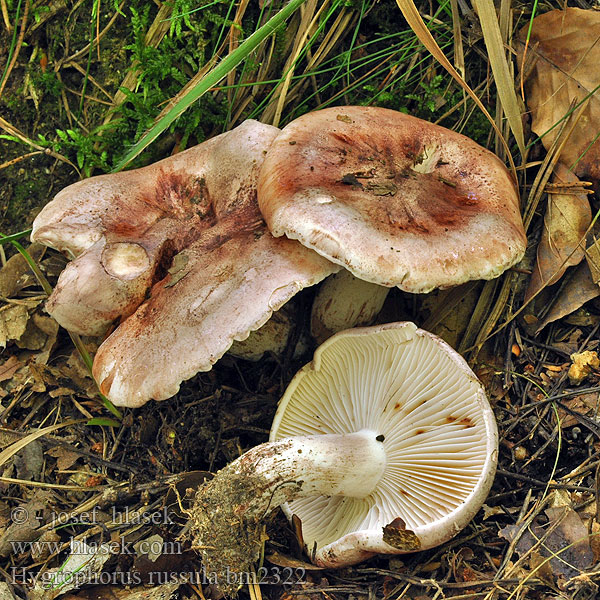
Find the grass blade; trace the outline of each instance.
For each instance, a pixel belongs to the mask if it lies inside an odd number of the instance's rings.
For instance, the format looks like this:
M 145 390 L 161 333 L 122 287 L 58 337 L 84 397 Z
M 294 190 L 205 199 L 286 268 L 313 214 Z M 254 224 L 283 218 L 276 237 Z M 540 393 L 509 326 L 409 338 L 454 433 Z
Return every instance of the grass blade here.
M 501 141 L 505 149 L 515 181 L 517 180 L 515 167 L 510 150 L 501 132 L 493 119 L 479 98 L 475 93 L 459 74 L 442 51 L 434 38 L 422 19 L 413 1 L 414 0 L 395 0 L 409 25 L 420 41 L 425 47 L 434 57 L 450 74 L 473 100 L 477 106 L 486 117 Z
M 478 13 L 486 47 L 499 98 L 517 145 L 523 156 L 525 152 L 525 146 L 520 107 L 506 56 L 494 3 L 490 0 L 472 0 Z
M 292 0 L 261 27 L 252 34 L 238 47 L 231 52 L 194 87 L 186 94 L 148 131 L 142 137 L 116 166 L 112 171 L 116 172 L 122 170 L 127 164 L 137 156 L 164 131 L 193 103 L 225 77 L 280 26 L 290 16 L 303 4 L 306 0 Z

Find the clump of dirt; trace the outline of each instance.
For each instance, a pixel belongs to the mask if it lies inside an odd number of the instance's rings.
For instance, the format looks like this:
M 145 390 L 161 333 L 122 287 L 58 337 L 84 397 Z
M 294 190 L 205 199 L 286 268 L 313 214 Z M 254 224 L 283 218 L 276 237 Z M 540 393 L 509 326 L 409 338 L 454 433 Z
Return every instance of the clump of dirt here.
M 190 511 L 190 527 L 193 538 L 192 547 L 200 553 L 206 577 L 226 595 L 235 595 L 238 589 L 248 581 L 258 560 L 267 537 L 264 532 L 264 521 L 269 512 L 277 507 L 281 501 L 288 501 L 296 497 L 302 487 L 302 481 L 280 481 L 281 477 L 266 476 L 255 472 L 256 464 L 260 459 L 263 449 L 269 452 L 267 445 L 263 444 L 251 452 L 257 456 L 256 460 L 247 460 L 243 457 L 223 469 L 212 479 L 199 488 Z

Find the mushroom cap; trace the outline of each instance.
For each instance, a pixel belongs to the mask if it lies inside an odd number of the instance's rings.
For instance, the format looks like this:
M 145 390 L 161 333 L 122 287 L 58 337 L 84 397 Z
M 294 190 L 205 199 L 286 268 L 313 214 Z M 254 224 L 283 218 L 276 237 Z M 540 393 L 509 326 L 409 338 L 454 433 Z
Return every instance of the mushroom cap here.
M 403 113 L 381 108 L 350 106 L 329 108 L 304 115 L 287 125 L 271 146 L 259 174 L 258 198 L 261 211 L 272 233 L 296 239 L 334 262 L 344 266 L 361 279 L 415 293 L 428 292 L 435 288 L 457 285 L 472 279 L 492 279 L 523 258 L 526 243 L 516 188 L 507 170 L 496 156 L 465 136 Z
M 316 284 L 339 267 L 295 241 L 284 238 L 276 239 L 268 231 L 253 196 L 210 228 L 203 231 L 195 242 L 176 256 L 167 276 L 152 288 L 150 297 L 103 342 L 94 359 L 93 372 L 100 389 L 115 405 L 137 407 L 151 399 L 163 400 L 176 394 L 182 381 L 201 371 L 207 371 L 230 347 L 234 340 L 245 340 L 252 331 L 261 327 L 273 313 L 304 287 Z
M 387 462 L 377 488 L 366 498 L 323 496 L 296 499 L 283 507 L 288 516 L 297 515 L 301 521 L 304 541 L 309 551 L 316 545 L 315 562 L 320 566 L 337 567 L 357 563 L 375 553 L 403 553 L 430 548 L 447 541 L 468 523 L 483 503 L 492 485 L 497 461 L 498 437 L 495 419 L 483 388 L 462 357 L 442 340 L 407 321 L 340 332 L 316 349 L 313 361 L 298 372 L 282 397 L 271 431 L 271 440 L 300 436 L 333 433 L 338 434 L 369 430 L 382 436 Z
M 66 267 L 46 305 L 47 311 L 64 327 L 76 333 L 94 335 L 102 334 L 114 319 L 130 315 L 143 300 L 153 283 L 164 276 L 172 257 L 196 239 L 201 232 L 255 196 L 257 171 L 263 160 L 266 150 L 279 132 L 277 128 L 249 120 L 232 130 L 154 164 L 126 172 L 96 176 L 73 184 L 64 189 L 40 212 L 33 224 L 32 239 L 77 258 Z

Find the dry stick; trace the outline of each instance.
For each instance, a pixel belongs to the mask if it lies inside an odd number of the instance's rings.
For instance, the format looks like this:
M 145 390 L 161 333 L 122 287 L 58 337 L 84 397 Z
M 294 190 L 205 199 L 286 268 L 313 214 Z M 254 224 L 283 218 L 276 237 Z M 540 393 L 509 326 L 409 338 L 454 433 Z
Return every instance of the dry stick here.
M 43 154 L 43 151 L 34 151 L 12 159 L 0 164 L 0 170 L 11 166 L 21 161 L 36 155 Z
M 88 78 L 90 82 L 98 88 L 109 100 L 113 101 L 113 98 L 109 92 L 105 90 L 103 86 L 99 82 L 95 80 L 95 78 L 88 73 L 85 72 L 87 71 L 76 62 L 72 61 L 71 62 L 65 63 L 63 67 L 70 67 L 74 68 L 82 74 L 83 76 Z
M 44 148 L 34 142 L 19 130 L 8 122 L 0 115 L 0 128 L 4 130 L 7 134 L 17 138 L 24 143 L 44 153 L 64 162 L 74 168 L 79 174 L 79 171 L 75 165 L 64 156 L 47 148 Z
M 1 97 L 6 84 L 14 67 L 22 46 L 28 17 L 30 3 L 26 1 L 19 35 L 13 55 L 9 64 L 4 74 L 4 78 L 0 84 L 0 97 Z

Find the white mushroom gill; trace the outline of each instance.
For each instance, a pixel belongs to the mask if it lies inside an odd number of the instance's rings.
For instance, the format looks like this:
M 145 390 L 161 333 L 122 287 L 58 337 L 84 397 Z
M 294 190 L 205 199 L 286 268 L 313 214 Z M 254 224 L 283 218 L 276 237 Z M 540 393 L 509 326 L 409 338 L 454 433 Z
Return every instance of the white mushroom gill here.
M 429 546 L 430 527 L 449 521 L 449 515 L 459 516 L 460 528 L 473 516 L 473 511 L 461 517 L 462 508 L 482 485 L 482 479 L 491 482 L 487 475 L 497 442 L 495 424 L 481 385 L 461 358 L 440 340 L 408 323 L 403 328 L 384 329 L 375 334 L 361 336 L 359 329 L 336 336 L 334 345 L 326 343 L 317 351 L 313 363 L 304 368 L 292 382 L 282 401 L 272 429 L 272 439 L 370 429 L 382 435 L 386 458 L 386 466 L 377 488 L 369 495 L 361 499 L 322 496 L 292 500 L 285 509 L 288 515 L 295 514 L 301 518 L 304 540 L 308 548 L 322 548 L 351 532 L 368 531 L 381 538 L 381 529 L 398 517 L 418 535 L 424 547 Z

